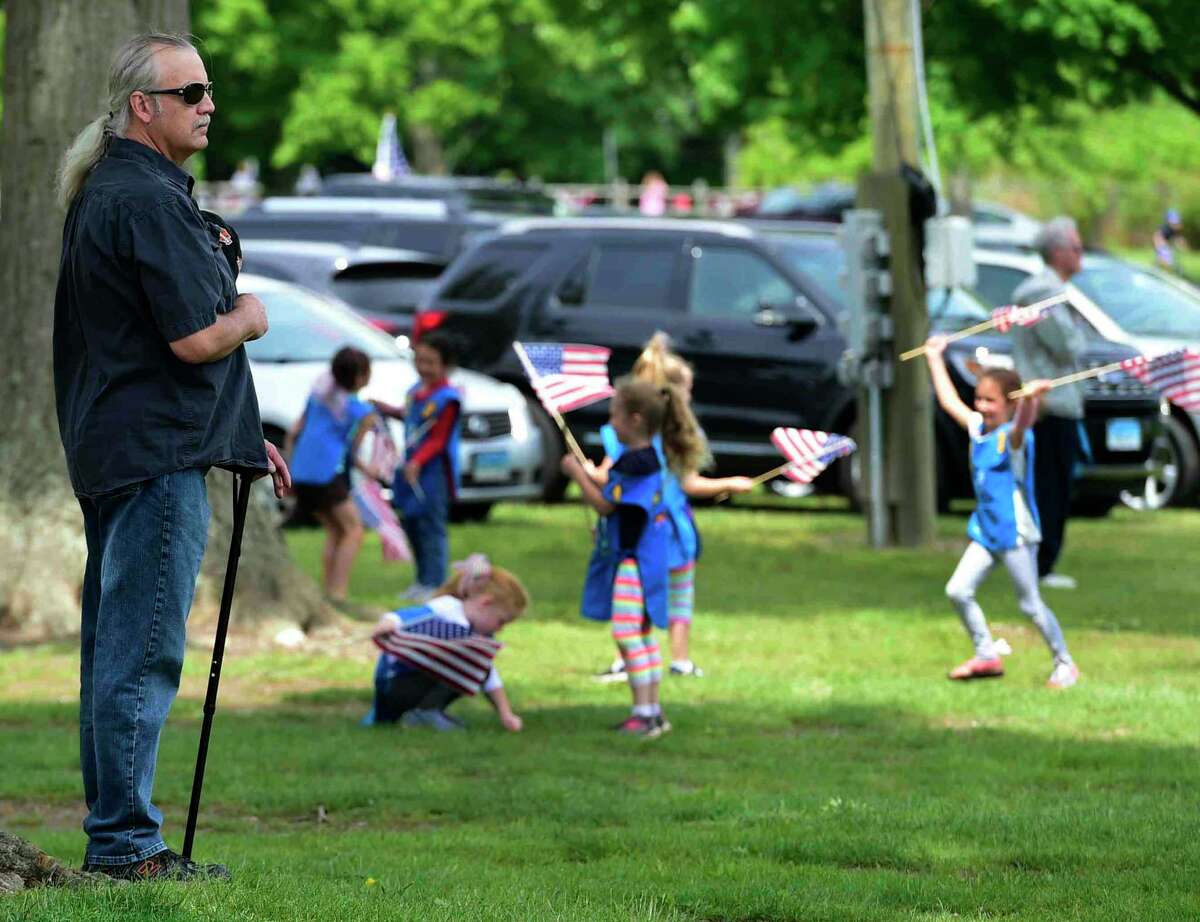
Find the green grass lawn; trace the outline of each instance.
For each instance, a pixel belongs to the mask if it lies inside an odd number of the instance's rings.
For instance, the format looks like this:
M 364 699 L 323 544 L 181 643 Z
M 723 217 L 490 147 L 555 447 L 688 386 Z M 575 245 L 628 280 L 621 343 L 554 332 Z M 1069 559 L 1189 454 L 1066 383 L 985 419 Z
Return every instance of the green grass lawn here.
M 364 644 L 300 652 L 233 652 L 226 661 L 196 856 L 231 864 L 233 884 L 163 885 L 28 894 L 0 900 L 0 919 L 709 920 L 1200 919 L 1200 597 L 1195 576 L 1200 514 L 1177 512 L 1072 522 L 1062 570 L 1080 578 L 1080 590 L 1049 594 L 1084 676 L 1078 688 L 1057 694 L 1043 687 L 1051 663 L 1038 634 L 1019 616 L 1004 572 L 995 573 L 981 597 L 997 631 L 1015 648 L 1005 679 L 963 686 L 943 677 L 971 648 L 941 590 L 962 547 L 963 518 L 944 518 L 936 551 L 869 551 L 860 520 L 835 510 L 701 509 L 707 553 L 699 569 L 694 655 L 707 677 L 669 680 L 662 696 L 676 731 L 655 742 L 616 738 L 607 728 L 627 711 L 627 690 L 588 679 L 613 653 L 605 629 L 574 614 L 589 540 L 583 509 L 500 507 L 489 524 L 453 527 L 454 553 L 482 550 L 524 577 L 535 599 L 532 613 L 505 631 L 500 666 L 526 732 L 507 735 L 481 699 L 457 706 L 472 728 L 466 735 L 356 726 L 369 703 L 372 653 Z M 68 645 L 0 652 L 0 824 L 74 863 L 83 857 L 76 744 L 77 655 Z M 208 657 L 195 649 L 164 738 L 157 789 L 172 845 L 181 841 Z M 385 608 L 410 579 L 408 567 L 383 564 L 371 538 L 354 572 L 355 598 Z M 289 535 L 296 557 L 314 570 L 321 535 L 305 530 Z

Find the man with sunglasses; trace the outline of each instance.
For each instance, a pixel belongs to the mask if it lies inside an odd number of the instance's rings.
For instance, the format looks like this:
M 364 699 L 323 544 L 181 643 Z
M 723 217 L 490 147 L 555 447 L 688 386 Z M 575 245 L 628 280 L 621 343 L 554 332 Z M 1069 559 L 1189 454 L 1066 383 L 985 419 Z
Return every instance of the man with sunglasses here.
M 193 180 L 181 167 L 192 154 L 207 147 L 213 105 L 211 84 L 195 47 L 176 35 L 139 35 L 117 51 L 110 74 L 107 112 L 83 130 L 65 155 L 59 177 L 62 201 L 68 205 L 55 307 L 54 368 L 58 419 L 72 485 L 82 508 L 88 555 L 82 590 L 80 732 L 81 766 L 87 805 L 85 869 L 128 880 L 228 877 L 221 865 L 201 867 L 167 849 L 160 833 L 162 816 L 151 800 L 161 730 L 178 688 L 185 647 L 185 628 L 204 551 L 210 515 L 204 476 L 212 466 L 274 479 L 277 496 L 290 484 L 287 468 L 273 446 L 265 443 L 244 343 L 267 333 L 266 309 L 256 297 L 235 292 L 235 263 L 224 257 L 224 227 L 205 220 L 191 196 Z
M 1081 428 L 1084 415 L 1084 391 L 1081 382 L 1055 388 L 1042 397 L 1042 417 L 1033 427 L 1036 449 L 1034 453 L 1035 485 L 1042 539 L 1038 549 L 1038 570 L 1042 584 L 1052 588 L 1075 588 L 1075 579 L 1053 571 L 1063 545 L 1077 458 L 1082 450 Z M 1034 325 L 1013 327 L 1014 365 L 1022 380 L 1052 379 L 1079 371 L 1086 339 L 1082 321 L 1067 303 L 1048 310 L 1042 320 Z M 1014 304 L 1026 305 L 1060 294 L 1069 280 L 1082 269 L 1083 246 L 1075 223 L 1070 217 L 1057 217 L 1045 224 L 1034 243 L 1044 261 L 1043 271 L 1024 280 L 1013 293 Z

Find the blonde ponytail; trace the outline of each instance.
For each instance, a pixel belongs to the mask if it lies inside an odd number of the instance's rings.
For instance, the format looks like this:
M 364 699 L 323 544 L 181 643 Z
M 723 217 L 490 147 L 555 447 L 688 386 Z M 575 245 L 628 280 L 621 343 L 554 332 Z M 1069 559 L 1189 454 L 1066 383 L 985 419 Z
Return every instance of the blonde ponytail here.
M 678 476 L 682 477 L 704 470 L 712 464 L 712 456 L 704 433 L 691 409 L 690 390 L 694 374 L 692 366 L 672 349 L 669 335 L 659 330 L 648 340 L 633 367 L 633 377 L 657 386 L 668 399 L 662 427 L 663 444 L 669 467 Z
M 76 137 L 63 156 L 57 178 L 57 189 L 58 203 L 66 209 L 78 194 L 90 173 L 106 154 L 113 136 L 110 116 L 106 115 L 91 121 Z
M 669 468 L 681 479 L 705 469 L 713 463 L 706 437 L 693 412 L 687 396 L 679 386 L 668 383 L 663 390 L 667 398 L 662 430 L 663 446 Z

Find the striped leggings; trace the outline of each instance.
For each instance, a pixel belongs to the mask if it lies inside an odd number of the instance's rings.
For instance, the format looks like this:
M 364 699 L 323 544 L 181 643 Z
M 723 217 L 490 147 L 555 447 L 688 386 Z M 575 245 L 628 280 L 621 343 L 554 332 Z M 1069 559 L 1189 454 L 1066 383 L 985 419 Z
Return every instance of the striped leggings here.
M 695 593 L 694 580 L 695 560 L 669 571 L 668 604 L 668 615 L 670 623 L 691 623 L 693 614 Z
M 659 647 L 652 635 L 652 625 L 645 611 L 643 592 L 636 560 L 628 558 L 619 565 L 614 585 L 612 608 L 612 634 L 624 661 L 629 685 L 637 687 L 662 681 L 662 660 Z

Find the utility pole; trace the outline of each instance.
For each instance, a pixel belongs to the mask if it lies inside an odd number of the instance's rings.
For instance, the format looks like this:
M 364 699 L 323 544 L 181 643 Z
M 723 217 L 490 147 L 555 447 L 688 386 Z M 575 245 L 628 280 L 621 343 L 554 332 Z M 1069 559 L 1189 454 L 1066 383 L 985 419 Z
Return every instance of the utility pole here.
M 913 52 L 913 28 L 920 28 L 918 0 L 864 0 L 869 101 L 874 151 L 873 171 L 859 180 L 858 207 L 881 211 L 888 240 L 891 291 L 884 299 L 892 336 L 881 345 L 878 357 L 890 386 L 882 390 L 883 492 L 886 511 L 867 509 L 873 523 L 886 522 L 886 543 L 907 546 L 929 545 L 935 536 L 936 477 L 930 383 L 924 361 L 899 362 L 897 353 L 924 341 L 928 332 L 928 316 L 918 239 L 910 215 L 909 185 L 901 174 L 902 164 L 919 165 L 917 101 Z M 860 390 L 858 419 L 868 420 L 869 388 Z M 872 450 L 870 427 L 863 426 L 868 458 Z

